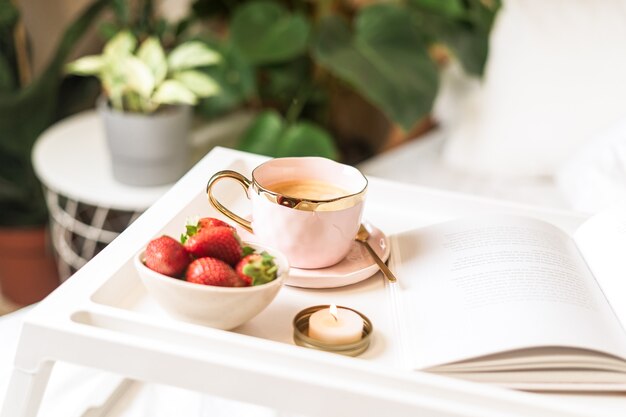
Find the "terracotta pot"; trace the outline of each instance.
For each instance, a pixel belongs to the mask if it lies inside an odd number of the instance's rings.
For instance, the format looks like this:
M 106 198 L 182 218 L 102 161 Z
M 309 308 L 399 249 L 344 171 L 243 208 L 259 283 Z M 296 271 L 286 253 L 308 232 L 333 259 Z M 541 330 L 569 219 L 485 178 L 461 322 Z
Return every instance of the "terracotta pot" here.
M 328 123 L 333 136 L 337 139 L 344 161 L 349 164 L 357 163 L 372 156 L 378 152 L 384 144 L 385 140 L 391 129 L 392 125 L 383 113 L 364 99 L 353 90 L 337 80 L 331 79 L 330 84 L 329 118 Z
M 432 116 L 427 116 L 420 120 L 408 131 L 404 131 L 392 122 L 377 108 L 364 99 L 350 88 L 339 82 L 333 80 L 330 99 L 330 118 L 329 122 L 331 130 L 335 137 L 339 138 L 339 144 L 346 163 L 353 164 L 398 146 L 406 142 L 417 138 L 426 133 L 437 125 Z
M 20 305 L 27 305 L 41 300 L 56 288 L 60 283 L 53 253 L 45 227 L 34 228 L 0 228 L 0 290 L 5 298 L 11 302 Z
M 394 148 L 412 140 L 416 139 L 429 132 L 437 126 L 437 122 L 429 115 L 417 122 L 411 130 L 407 132 L 396 126 L 391 129 L 386 138 L 380 152 L 384 152 Z

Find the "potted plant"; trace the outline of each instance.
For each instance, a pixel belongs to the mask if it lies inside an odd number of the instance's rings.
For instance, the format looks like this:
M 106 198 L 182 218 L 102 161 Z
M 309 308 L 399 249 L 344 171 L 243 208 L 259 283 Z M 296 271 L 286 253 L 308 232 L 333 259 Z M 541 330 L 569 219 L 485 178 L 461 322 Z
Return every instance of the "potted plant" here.
M 103 94 L 97 105 L 103 121 L 108 145 L 112 159 L 113 175 L 119 182 L 135 186 L 152 186 L 168 184 L 178 180 L 189 167 L 188 140 L 191 120 L 191 108 L 199 99 L 217 94 L 220 87 L 210 76 L 196 69 L 220 62 L 220 55 L 202 42 L 190 41 L 180 44 L 167 54 L 156 36 L 147 37 L 139 46 L 136 38 L 129 30 L 123 30 L 113 37 L 105 46 L 102 54 L 83 57 L 67 65 L 67 71 L 72 74 L 96 76 L 102 84 Z
M 380 150 L 390 133 L 399 129 L 408 134 L 426 123 L 438 90 L 440 68 L 449 58 L 457 59 L 468 73 L 481 76 L 487 58 L 489 33 L 500 4 L 499 0 L 407 0 L 398 2 L 343 0 L 312 2 L 263 0 L 218 2 L 195 0 L 194 14 L 211 29 L 205 40 L 223 54 L 224 64 L 208 71 L 220 81 L 223 91 L 220 97 L 204 99 L 198 108 L 210 117 L 239 106 L 261 109 L 260 114 L 238 144 L 241 149 L 273 156 L 312 154 L 341 158 L 353 164 Z
M 56 268 L 46 229 L 47 213 L 41 186 L 35 175 L 31 162 L 31 150 L 38 136 L 57 119 L 57 106 L 62 78 L 62 68 L 70 51 L 109 1 L 105 0 L 95 1 L 66 29 L 51 60 L 42 75 L 34 79 L 29 79 L 30 70 L 25 30 L 21 21 L 19 11 L 9 0 L 0 0 L 0 214 L 0 285 L 3 296 L 19 306 L 40 300 L 59 284 Z

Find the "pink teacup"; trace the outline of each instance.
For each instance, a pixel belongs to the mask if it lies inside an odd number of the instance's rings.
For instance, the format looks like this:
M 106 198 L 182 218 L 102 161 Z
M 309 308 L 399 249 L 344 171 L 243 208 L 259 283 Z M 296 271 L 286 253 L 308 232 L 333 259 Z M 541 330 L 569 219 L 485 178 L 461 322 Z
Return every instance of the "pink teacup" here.
M 319 157 L 299 157 L 295 158 L 278 158 L 265 162 L 254 169 L 251 180 L 234 171 L 221 171 L 212 176 L 207 185 L 207 191 L 210 203 L 219 211 L 256 236 L 261 243 L 275 247 L 284 253 L 293 267 L 311 269 L 328 267 L 341 261 L 349 252 L 360 225 L 368 183 L 366 178 L 356 168 Z M 235 214 L 225 207 L 213 196 L 211 189 L 216 182 L 225 178 L 234 179 L 242 185 L 252 203 L 252 222 Z

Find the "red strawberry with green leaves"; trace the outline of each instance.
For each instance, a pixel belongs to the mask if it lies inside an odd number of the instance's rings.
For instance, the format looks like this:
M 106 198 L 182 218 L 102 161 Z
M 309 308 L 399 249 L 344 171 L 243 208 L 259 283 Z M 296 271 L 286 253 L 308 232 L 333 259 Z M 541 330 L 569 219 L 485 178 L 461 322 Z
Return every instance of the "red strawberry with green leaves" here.
M 250 285 L 247 282 L 241 279 L 230 265 L 218 259 L 209 257 L 204 257 L 194 260 L 189 266 L 186 273 L 186 281 L 199 284 L 227 287 L 242 287 Z
M 215 227 L 228 227 L 235 230 L 232 226 L 225 222 L 216 218 L 208 217 L 204 217 L 195 221 L 193 220 L 188 220 L 187 224 L 185 225 L 186 231 L 185 233 L 181 235 L 181 242 L 183 243 L 187 238 L 196 234 L 202 231 Z
M 172 277 L 181 277 L 191 261 L 190 257 L 183 245 L 171 237 L 164 235 L 149 242 L 144 253 L 144 264 L 153 271 Z
M 196 258 L 209 257 L 217 258 L 227 263 L 232 266 L 236 265 L 243 255 L 241 242 L 237 232 L 231 227 L 217 226 L 206 229 L 203 229 L 182 239 L 182 243 L 187 251 Z
M 261 285 L 273 281 L 277 276 L 278 268 L 274 261 L 274 257 L 270 255 L 265 251 L 260 254 L 256 253 L 249 253 L 252 249 L 248 247 L 244 247 L 244 253 L 248 253 L 236 264 L 235 271 L 239 277 L 250 285 Z
M 209 217 L 199 218 L 197 225 L 201 228 L 199 229 L 207 229 L 213 227 L 228 227 L 234 230 L 234 227 L 223 221 L 216 218 Z

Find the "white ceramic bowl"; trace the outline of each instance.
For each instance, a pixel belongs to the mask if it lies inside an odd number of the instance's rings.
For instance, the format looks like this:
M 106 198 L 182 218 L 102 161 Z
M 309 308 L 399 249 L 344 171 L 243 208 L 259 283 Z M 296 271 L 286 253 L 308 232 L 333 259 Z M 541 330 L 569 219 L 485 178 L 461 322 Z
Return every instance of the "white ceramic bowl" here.
M 277 250 L 256 244 L 245 242 L 245 245 L 253 247 L 258 252 L 266 251 L 273 256 L 278 267 L 278 275 L 276 279 L 263 285 L 246 287 L 223 287 L 197 284 L 174 278 L 156 272 L 143 265 L 143 249 L 134 259 L 135 266 L 143 283 L 152 297 L 156 300 L 158 304 L 172 316 L 181 320 L 225 330 L 229 330 L 239 326 L 253 318 L 269 305 L 275 297 L 282 286 L 288 274 L 289 267 L 286 257 Z

